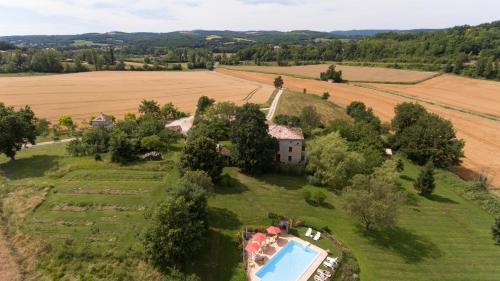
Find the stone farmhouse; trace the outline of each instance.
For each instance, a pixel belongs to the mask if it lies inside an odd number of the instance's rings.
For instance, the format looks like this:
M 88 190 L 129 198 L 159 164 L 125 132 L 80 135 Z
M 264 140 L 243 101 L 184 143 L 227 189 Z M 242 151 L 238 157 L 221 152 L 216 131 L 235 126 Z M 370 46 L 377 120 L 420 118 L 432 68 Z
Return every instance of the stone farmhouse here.
M 268 132 L 272 136 L 278 140 L 279 144 L 279 149 L 276 157 L 277 161 L 282 164 L 293 165 L 300 165 L 305 164 L 306 158 L 305 148 L 304 141 L 304 136 L 301 128 L 294 127 L 290 126 L 270 124 Z

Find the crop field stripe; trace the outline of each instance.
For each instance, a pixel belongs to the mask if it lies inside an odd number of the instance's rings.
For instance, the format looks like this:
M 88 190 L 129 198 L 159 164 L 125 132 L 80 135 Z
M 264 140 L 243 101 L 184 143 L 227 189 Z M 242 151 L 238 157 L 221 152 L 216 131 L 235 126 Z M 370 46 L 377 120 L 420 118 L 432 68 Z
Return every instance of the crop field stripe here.
M 374 87 L 368 85 L 358 84 L 351 84 L 354 86 L 369 89 L 383 93 L 402 97 L 429 104 L 431 105 L 438 106 L 442 108 L 459 112 L 487 119 L 498 122 L 500 122 L 500 116 L 469 110 L 462 108 L 443 103 L 442 103 L 427 99 L 419 98 L 413 95 L 404 94 L 400 92 L 392 90 L 385 90 Z

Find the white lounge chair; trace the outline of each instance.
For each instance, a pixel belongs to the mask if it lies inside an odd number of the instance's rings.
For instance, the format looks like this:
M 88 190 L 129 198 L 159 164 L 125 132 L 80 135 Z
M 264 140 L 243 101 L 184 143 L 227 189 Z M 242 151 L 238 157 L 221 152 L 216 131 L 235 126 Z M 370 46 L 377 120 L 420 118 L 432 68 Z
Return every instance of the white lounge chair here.
M 333 264 L 328 262 L 329 261 L 324 261 L 323 264 L 325 267 L 332 269 L 334 269 Z
M 338 260 L 338 258 L 336 257 L 330 258 L 332 257 L 327 257 L 326 259 L 329 263 L 334 264 L 336 264 Z
M 331 277 L 332 273 L 329 271 L 321 269 L 317 269 L 317 273 L 321 276 Z
M 314 240 L 316 241 L 320 239 L 321 235 L 321 233 L 319 232 L 317 232 L 313 239 Z
M 306 237 L 313 237 L 312 234 L 312 228 L 308 228 L 308 229 L 305 234 Z
M 327 278 L 321 277 L 317 275 L 315 275 L 314 278 L 315 281 L 323 281 L 327 280 Z

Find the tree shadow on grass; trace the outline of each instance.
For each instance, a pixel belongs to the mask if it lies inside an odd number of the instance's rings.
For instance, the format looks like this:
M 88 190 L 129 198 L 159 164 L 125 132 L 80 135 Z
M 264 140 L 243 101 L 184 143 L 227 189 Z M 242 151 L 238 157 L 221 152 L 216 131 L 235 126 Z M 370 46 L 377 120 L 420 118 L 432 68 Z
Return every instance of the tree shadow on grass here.
M 428 199 L 430 199 L 429 200 L 442 203 L 453 204 L 458 204 L 457 202 L 451 199 L 441 196 L 437 194 L 432 194 L 424 197 Z
M 288 190 L 296 190 L 301 189 L 305 184 L 306 186 L 307 182 L 305 178 L 301 176 L 294 176 L 278 174 L 263 174 L 265 175 L 256 176 L 255 178 L 268 184 L 283 187 Z
M 235 178 L 228 174 L 223 174 L 220 180 L 215 186 L 215 193 L 218 194 L 224 195 L 231 194 L 239 194 L 244 192 L 248 190 L 248 187 L 240 182 L 237 178 Z
M 44 176 L 46 172 L 52 169 L 58 165 L 58 159 L 62 157 L 59 156 L 49 155 L 35 155 L 28 158 L 23 158 L 15 160 L 0 164 L 0 170 L 5 171 L 7 177 L 11 179 L 19 179 L 35 177 L 40 177 Z
M 187 265 L 186 268 L 188 273 L 195 273 L 206 281 L 227 281 L 233 279 L 234 275 L 244 278 L 245 274 L 241 265 L 241 251 L 235 234 L 234 237 L 214 229 L 210 229 L 205 237 L 203 246 L 200 252 L 192 260 L 191 264 Z
M 441 250 L 432 242 L 424 236 L 416 234 L 400 227 L 388 228 L 371 230 L 366 234 L 361 227 L 357 230 L 370 241 L 380 247 L 393 251 L 404 259 L 408 263 L 417 263 L 425 259 L 430 258 L 434 259 L 439 258 L 442 254 Z
M 400 178 L 406 181 L 413 182 L 415 181 L 413 178 L 407 175 L 400 175 Z
M 235 213 L 229 210 L 221 208 L 213 207 L 208 207 L 209 219 L 209 223 L 212 227 L 221 229 L 236 230 L 240 228 L 242 224 L 241 222 Z
M 309 200 L 305 200 L 308 204 L 315 207 L 319 207 L 327 209 L 335 209 L 335 207 L 333 205 L 326 201 L 320 204 L 319 204 L 316 202 Z

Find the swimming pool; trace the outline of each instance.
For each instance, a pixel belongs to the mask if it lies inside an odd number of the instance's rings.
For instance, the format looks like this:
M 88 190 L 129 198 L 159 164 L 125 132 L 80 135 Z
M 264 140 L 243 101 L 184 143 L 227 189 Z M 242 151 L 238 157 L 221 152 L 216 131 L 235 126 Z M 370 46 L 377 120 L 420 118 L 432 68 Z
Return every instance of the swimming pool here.
M 262 281 L 293 281 L 298 280 L 301 276 L 319 255 L 319 253 L 308 247 L 307 247 L 296 241 L 290 240 L 287 244 L 264 265 L 255 275 Z

